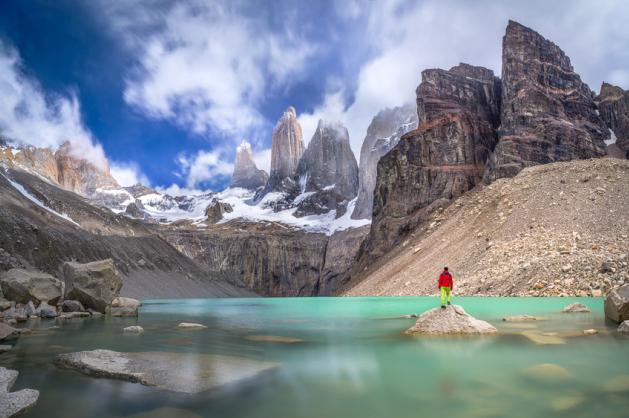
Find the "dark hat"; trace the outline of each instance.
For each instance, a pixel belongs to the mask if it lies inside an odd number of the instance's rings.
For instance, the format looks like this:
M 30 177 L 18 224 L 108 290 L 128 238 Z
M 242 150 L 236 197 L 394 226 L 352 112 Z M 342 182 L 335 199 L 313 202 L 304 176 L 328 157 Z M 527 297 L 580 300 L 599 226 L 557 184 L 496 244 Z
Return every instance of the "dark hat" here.
M 443 270 L 446 270 L 447 272 L 448 268 L 447 266 L 443 268 L 445 269 Z

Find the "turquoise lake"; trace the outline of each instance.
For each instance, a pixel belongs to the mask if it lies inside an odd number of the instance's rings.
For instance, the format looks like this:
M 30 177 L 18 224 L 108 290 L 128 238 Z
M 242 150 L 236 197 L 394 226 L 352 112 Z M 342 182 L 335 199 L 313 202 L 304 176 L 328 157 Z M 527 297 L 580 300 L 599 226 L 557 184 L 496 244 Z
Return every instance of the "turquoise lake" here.
M 617 336 L 614 325 L 604 320 L 602 298 L 456 298 L 454 302 L 474 316 L 494 324 L 500 332 L 496 337 L 456 338 L 412 337 L 403 334 L 416 320 L 396 317 L 421 312 L 439 305 L 435 297 L 368 297 L 364 298 L 280 298 L 165 300 L 145 301 L 138 318 L 95 318 L 37 322 L 42 330 L 59 324 L 59 328 L 37 331 L 18 340 L 11 352 L 0 355 L 0 366 L 16 369 L 21 373 L 13 390 L 28 387 L 41 391 L 39 401 L 25 417 L 68 418 L 150 416 L 291 418 L 306 417 L 366 418 L 371 417 L 629 417 L 629 338 Z M 245 383 L 195 395 L 180 394 L 126 382 L 85 376 L 75 371 L 57 369 L 52 362 L 58 353 L 97 349 L 138 352 L 154 351 L 221 354 L 279 363 L 280 368 Z M 566 370 L 563 376 L 535 377 L 525 371 L 540 364 L 553 364 Z M 520 323 L 502 322 L 503 315 L 529 314 L 545 317 L 544 321 Z M 561 314 L 563 306 L 576 301 L 586 304 L 593 313 Z M 250 336 L 282 336 L 301 340 L 292 344 L 249 340 Z M 186 331 L 175 329 L 179 322 L 199 322 L 209 327 L 205 330 Z M 146 329 L 140 336 L 122 334 L 122 327 L 138 324 Z M 598 335 L 584 336 L 582 330 L 596 328 Z

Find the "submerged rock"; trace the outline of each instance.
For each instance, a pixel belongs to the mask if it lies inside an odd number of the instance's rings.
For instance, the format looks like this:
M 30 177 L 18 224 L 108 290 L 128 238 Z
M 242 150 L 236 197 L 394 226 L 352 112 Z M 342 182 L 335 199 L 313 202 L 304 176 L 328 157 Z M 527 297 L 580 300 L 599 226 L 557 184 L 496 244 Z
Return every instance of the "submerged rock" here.
M 138 310 L 137 308 L 129 307 L 111 307 L 110 310 L 110 315 L 113 317 L 137 317 L 138 315 Z
M 563 381 L 571 378 L 572 374 L 564 368 L 556 364 L 544 363 L 526 369 L 522 372 L 525 377 L 541 382 L 554 382 Z
M 29 389 L 25 389 L 15 392 L 9 392 L 16 380 L 19 373 L 16 371 L 0 367 L 0 418 L 8 418 L 16 416 L 23 413 L 35 404 L 39 396 L 39 392 L 37 390 Z
M 479 320 L 466 313 L 462 307 L 457 305 L 450 305 L 446 309 L 436 308 L 427 311 L 420 315 L 415 325 L 404 332 L 410 335 L 460 335 L 497 334 L 497 329 L 486 321 Z
M 58 355 L 54 363 L 59 367 L 73 369 L 90 376 L 101 377 L 123 380 L 172 391 L 193 394 L 229 385 L 241 383 L 254 378 L 264 372 L 272 370 L 279 366 L 274 363 L 262 362 L 250 359 L 220 355 L 181 353 L 154 352 L 125 353 L 106 350 L 92 350 Z
M 609 319 L 616 322 L 622 322 L 629 319 L 629 283 L 622 286 L 611 291 L 607 296 L 604 303 L 605 316 Z
M 520 334 L 536 344 L 541 345 L 556 345 L 565 344 L 566 340 L 559 336 L 555 334 L 551 333 L 542 333 L 535 331 L 525 331 Z
M 89 317 L 92 315 L 88 312 L 82 311 L 79 311 L 75 312 L 66 312 L 61 314 L 56 318 L 62 320 L 68 319 Z
M 195 323 L 191 323 L 183 322 L 179 324 L 178 324 L 177 328 L 181 329 L 194 330 L 201 329 L 205 329 L 208 327 L 206 326 L 201 324 Z
M 551 407 L 554 411 L 559 412 L 566 411 L 574 408 L 585 402 L 586 398 L 582 395 L 577 395 L 573 396 L 564 396 L 551 400 Z
M 199 415 L 191 411 L 179 408 L 165 407 L 160 408 L 144 412 L 126 416 L 124 418 L 186 418 L 204 418 Z
M 611 379 L 610 381 L 606 382 L 603 386 L 604 391 L 609 392 L 629 392 L 629 375 L 621 375 Z
M 287 344 L 301 343 L 304 340 L 297 338 L 284 336 L 262 335 L 253 335 L 245 337 L 248 340 L 258 342 L 280 343 Z
M 562 309 L 563 314 L 564 313 L 587 313 L 591 312 L 589 308 L 583 304 L 579 303 L 574 303 L 568 305 Z
M 598 331 L 595 329 L 587 329 L 583 331 L 584 336 L 585 335 L 594 335 L 598 334 Z
M 104 313 L 106 309 L 111 303 L 114 298 L 118 297 L 123 284 L 121 276 L 116 268 L 112 259 L 97 261 L 83 264 L 79 263 L 69 262 L 64 263 L 63 268 L 67 288 L 66 297 L 80 301 L 84 307 L 93 309 L 100 312 Z
M 507 316 L 502 318 L 503 321 L 508 322 L 517 322 L 530 321 L 534 321 L 545 320 L 543 319 L 545 318 L 528 315 L 516 315 L 512 316 Z
M 52 304 L 56 304 L 64 294 L 64 283 L 51 275 L 40 271 L 27 270 L 14 268 L 0 275 L 0 285 L 3 293 L 6 298 L 15 302 L 25 304 L 31 302 L 38 304 L 43 301 L 47 301 Z

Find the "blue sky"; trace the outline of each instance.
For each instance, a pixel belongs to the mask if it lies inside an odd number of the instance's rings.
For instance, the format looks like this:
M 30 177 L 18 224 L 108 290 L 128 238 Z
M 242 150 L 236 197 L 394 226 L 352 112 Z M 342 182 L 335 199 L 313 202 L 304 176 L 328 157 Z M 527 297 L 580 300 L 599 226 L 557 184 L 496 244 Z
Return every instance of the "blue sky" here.
M 353 150 L 357 154 L 369 121 L 381 109 L 413 100 L 422 69 L 434 67 L 448 68 L 462 61 L 488 67 L 500 74 L 500 42 L 508 19 L 515 19 L 549 37 L 567 52 L 577 70 L 596 92 L 604 79 L 629 89 L 629 9 L 623 1 L 518 2 L 464 1 L 267 1 L 84 1 L 6 0 L 0 3 L 0 94 L 6 99 L 0 106 L 0 133 L 26 144 L 54 146 L 71 138 L 78 154 L 99 162 L 107 158 L 114 174 L 125 184 L 140 180 L 153 186 L 195 189 L 221 189 L 228 183 L 236 145 L 245 138 L 252 143 L 258 165 L 268 170 L 273 125 L 289 105 L 296 106 L 307 142 L 320 118 L 341 120 L 348 128 Z

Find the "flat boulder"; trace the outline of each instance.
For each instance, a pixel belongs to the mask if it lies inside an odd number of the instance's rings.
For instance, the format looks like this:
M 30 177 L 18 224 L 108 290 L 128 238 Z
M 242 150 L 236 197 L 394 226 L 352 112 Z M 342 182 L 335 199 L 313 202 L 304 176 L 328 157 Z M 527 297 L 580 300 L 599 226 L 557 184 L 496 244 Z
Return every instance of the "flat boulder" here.
M 139 326 L 130 326 L 123 328 L 123 333 L 138 334 L 143 333 L 144 331 L 143 327 Z
M 110 309 L 110 315 L 113 317 L 137 317 L 138 315 L 138 310 L 137 308 L 125 307 L 113 307 L 111 308 Z
M 5 298 L 19 303 L 26 304 L 30 301 L 37 305 L 43 301 L 45 301 L 55 304 L 64 296 L 64 283 L 51 275 L 40 271 L 14 268 L 0 274 L 0 286 Z
M 118 307 L 133 308 L 137 309 L 141 306 L 141 302 L 139 300 L 131 298 L 125 297 L 117 297 L 113 299 L 111 303 L 111 307 Z
M 527 378 L 543 383 L 553 383 L 567 380 L 573 377 L 569 371 L 559 365 L 550 363 L 542 363 L 523 370 L 522 373 Z
M 0 366 L 0 418 L 10 418 L 22 414 L 35 404 L 39 397 L 39 393 L 37 390 L 29 389 L 24 389 L 14 392 L 9 392 L 16 380 L 19 373 L 14 370 L 10 370 Z
M 589 308 L 585 305 L 580 303 L 573 303 L 564 307 L 562 310 L 563 313 L 587 313 L 591 312 Z
M 629 283 L 610 291 L 605 300 L 604 305 L 605 316 L 612 321 L 619 323 L 629 319 Z
M 177 328 L 181 329 L 190 330 L 196 330 L 205 329 L 208 327 L 206 326 L 201 324 L 195 323 L 191 323 L 183 322 L 179 324 L 178 323 Z
M 487 322 L 477 319 L 466 313 L 462 307 L 457 305 L 449 305 L 446 309 L 436 308 L 432 309 L 421 314 L 418 318 L 415 325 L 404 332 L 409 335 L 466 335 L 497 334 L 497 329 Z
M 157 352 L 140 352 L 128 353 L 105 350 L 95 350 L 62 354 L 56 357 L 55 363 L 58 367 L 72 369 L 90 376 L 108 378 L 128 381 L 171 391 L 194 394 L 222 387 L 246 382 L 254 379 L 263 373 L 277 368 L 278 364 L 258 361 L 246 358 L 209 354 Z
M 66 298 L 79 301 L 86 308 L 105 313 L 106 309 L 119 294 L 123 284 L 122 279 L 111 258 L 104 260 L 82 264 L 73 262 L 66 262 L 63 266 L 64 275 L 66 282 Z

